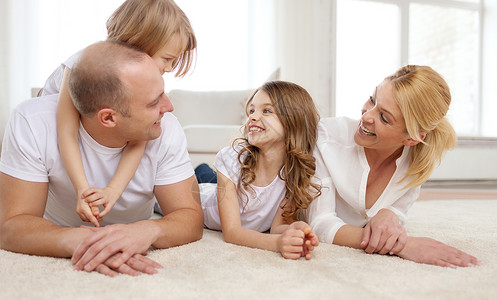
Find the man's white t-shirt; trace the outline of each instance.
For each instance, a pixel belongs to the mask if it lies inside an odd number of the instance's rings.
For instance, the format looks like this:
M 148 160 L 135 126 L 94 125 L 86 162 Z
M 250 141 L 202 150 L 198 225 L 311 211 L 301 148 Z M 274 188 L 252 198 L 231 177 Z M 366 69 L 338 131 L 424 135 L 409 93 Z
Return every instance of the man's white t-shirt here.
M 56 126 L 56 110 L 58 94 L 23 101 L 12 113 L 5 133 L 0 160 L 0 172 L 25 181 L 49 183 L 48 197 L 44 217 L 61 226 L 79 226 L 85 224 L 76 213 L 76 195 L 62 162 L 58 148 Z M 153 193 L 155 185 L 166 185 L 176 183 L 191 177 L 194 173 L 187 150 L 184 132 L 175 116 L 167 112 L 161 120 L 162 133 L 159 138 L 148 141 L 146 148 L 139 166 L 129 185 L 101 224 L 128 223 L 151 218 L 156 197 Z M 79 137 L 79 144 L 85 170 L 90 186 L 100 188 L 105 187 L 113 177 L 121 157 L 123 148 L 108 148 L 97 143 L 80 124 Z
M 354 140 L 354 134 L 358 126 L 358 121 L 343 117 L 321 118 L 318 129 L 317 151 L 315 151 L 316 165 L 316 174 L 322 179 L 324 188 L 321 190 L 322 194 L 312 202 L 306 212 L 307 219 L 320 241 L 332 243 L 336 233 L 343 225 L 348 224 L 360 227 L 364 226 L 383 208 L 389 209 L 398 215 L 402 225 L 407 221 L 407 211 L 419 195 L 420 187 L 405 188 L 412 177 L 400 182 L 407 172 L 410 162 L 410 147 L 405 146 L 401 155 L 396 161 L 396 169 L 390 181 L 371 209 L 366 209 L 366 189 L 370 168 L 364 152 L 364 148 L 356 144 Z
M 240 210 L 241 227 L 254 230 L 260 232 L 264 232 L 270 229 L 274 218 L 277 212 L 279 205 L 284 198 L 286 193 L 285 182 L 277 175 L 269 185 L 262 187 L 251 185 L 254 190 L 254 194 L 250 191 L 244 191 L 248 198 L 242 196 L 238 199 Z M 210 229 L 221 230 L 220 217 L 219 217 L 217 193 L 216 184 L 200 184 L 202 206 L 204 214 L 204 225 Z M 214 165 L 215 169 L 225 176 L 237 186 L 239 181 L 241 167 L 238 158 L 239 147 L 236 151 L 229 145 L 218 152 Z

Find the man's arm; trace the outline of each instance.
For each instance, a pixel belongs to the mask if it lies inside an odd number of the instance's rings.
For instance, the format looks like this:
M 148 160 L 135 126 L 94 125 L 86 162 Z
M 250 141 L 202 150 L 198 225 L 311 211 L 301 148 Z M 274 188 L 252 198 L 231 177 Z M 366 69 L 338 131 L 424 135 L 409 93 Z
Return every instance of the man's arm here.
M 85 240 L 79 245 L 74 254 L 72 260 L 75 265 L 76 269 L 91 271 L 118 252 L 123 253 L 113 261 L 111 267 L 118 268 L 134 254 L 146 252 L 151 245 L 157 248 L 166 248 L 184 244 L 195 241 L 201 238 L 203 233 L 203 215 L 200 203 L 198 185 L 194 175 L 189 178 L 175 184 L 156 186 L 154 190 L 155 195 L 165 217 L 158 220 L 145 220 L 126 225 L 120 224 L 110 225 L 103 228 L 91 228 L 96 233 Z
M 164 215 L 162 219 L 152 221 L 159 224 L 161 228 L 160 235 L 152 245 L 157 248 L 167 248 L 192 242 L 201 239 L 203 234 L 203 214 L 200 202 L 200 196 L 198 184 L 194 175 L 189 178 L 180 182 L 173 184 L 157 186 L 155 188 L 154 193 Z
M 0 234 L 1 248 L 7 250 L 15 252 L 46 256 L 61 257 L 70 257 L 80 241 L 92 232 L 78 228 L 63 228 L 43 218 L 48 191 L 48 183 L 32 182 L 21 180 L 10 176 L 0 172 Z
M 18 179 L 0 172 L 0 248 L 15 252 L 44 256 L 61 257 L 71 257 L 73 253 L 82 240 L 93 235 L 91 230 L 83 228 L 71 228 L 59 226 L 43 218 L 48 191 L 48 183 L 31 182 Z M 119 273 L 123 273 L 131 275 L 138 275 L 142 273 L 154 274 L 160 265 L 145 257 L 136 254 L 117 268 L 111 268 L 115 257 L 109 257 L 96 267 L 97 272 L 110 276 L 114 276 Z

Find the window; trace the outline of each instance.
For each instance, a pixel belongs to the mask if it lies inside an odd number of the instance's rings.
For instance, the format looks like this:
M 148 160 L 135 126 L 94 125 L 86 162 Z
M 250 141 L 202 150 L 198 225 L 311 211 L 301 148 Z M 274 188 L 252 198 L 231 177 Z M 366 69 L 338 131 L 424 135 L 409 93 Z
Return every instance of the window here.
M 401 66 L 407 64 L 430 65 L 443 76 L 451 88 L 452 101 L 448 116 L 459 136 L 473 136 L 492 135 L 497 136 L 497 132 L 484 124 L 483 111 L 484 101 L 490 101 L 481 97 L 481 28 L 482 6 L 479 0 L 465 1 L 441 0 L 434 1 L 412 0 L 386 1 L 376 0 L 337 0 L 337 12 L 336 115 L 360 116 L 360 109 L 377 84 L 385 77 Z

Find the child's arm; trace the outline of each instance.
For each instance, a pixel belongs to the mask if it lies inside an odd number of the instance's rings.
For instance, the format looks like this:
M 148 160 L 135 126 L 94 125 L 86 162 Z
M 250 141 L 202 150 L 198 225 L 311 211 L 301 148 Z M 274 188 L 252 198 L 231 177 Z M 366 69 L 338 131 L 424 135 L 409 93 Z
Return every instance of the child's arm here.
M 75 189 L 77 196 L 77 212 L 83 221 L 90 222 L 97 227 L 99 226 L 98 221 L 89 205 L 82 199 L 82 195 L 89 187 L 84 171 L 78 140 L 79 123 L 80 117 L 78 112 L 72 102 L 69 92 L 68 83 L 71 70 L 66 67 L 64 73 L 61 87 L 58 99 L 57 110 L 57 129 L 59 149 L 63 163 L 70 179 Z
M 240 211 L 235 184 L 224 175 L 219 172 L 217 173 L 218 181 L 218 206 L 222 230 L 225 241 L 234 244 L 278 252 L 279 252 L 286 258 L 298 259 L 303 251 L 304 232 L 297 230 L 286 231 L 286 234 L 264 234 L 241 226 Z
M 104 205 L 104 210 L 97 215 L 102 218 L 109 212 L 117 200 L 124 191 L 134 175 L 142 158 L 146 145 L 146 141 L 128 143 L 124 149 L 115 174 L 109 184 L 104 189 L 91 188 L 82 194 L 86 202 L 92 207 L 96 207 L 99 205 Z

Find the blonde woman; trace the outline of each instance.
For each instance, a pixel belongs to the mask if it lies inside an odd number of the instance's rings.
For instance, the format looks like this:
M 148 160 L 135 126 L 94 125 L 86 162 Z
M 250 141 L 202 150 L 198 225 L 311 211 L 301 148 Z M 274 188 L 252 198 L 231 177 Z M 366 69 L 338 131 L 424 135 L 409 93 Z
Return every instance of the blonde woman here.
M 77 194 L 76 211 L 83 221 L 90 222 L 97 227 L 119 198 L 134 175 L 145 149 L 146 142 L 128 143 L 123 151 L 123 155 L 115 175 L 110 182 L 102 182 L 98 187 L 90 187 L 86 177 L 78 144 L 78 133 L 80 116 L 73 104 L 68 89 L 68 83 L 72 66 L 80 56 L 81 51 L 72 56 L 51 74 L 43 89 L 43 95 L 47 95 L 59 93 L 57 116 L 57 127 L 58 139 L 62 160 Z M 147 53 L 155 62 L 161 74 L 168 72 L 176 71 L 176 76 L 182 77 L 188 72 L 194 59 L 194 52 L 196 48 L 196 39 L 188 19 L 182 10 L 171 0 L 127 0 L 111 15 L 107 22 L 108 40 L 129 44 Z M 134 112 L 127 112 L 124 116 L 128 117 Z M 125 95 L 121 95 L 116 99 L 121 99 Z M 102 211 L 97 207 L 104 206 Z
M 395 255 L 418 262 L 450 267 L 474 265 L 480 263 L 476 258 L 433 239 L 407 236 L 403 225 L 406 221 L 408 210 L 419 194 L 421 184 L 427 180 L 435 167 L 439 164 L 445 151 L 454 147 L 456 143 L 456 135 L 446 116 L 451 100 L 449 88 L 443 78 L 430 67 L 407 65 L 382 81 L 366 102 L 362 110 L 362 118 L 358 121 L 343 117 L 322 119 L 319 128 L 316 158 L 318 167 L 325 175 L 328 185 L 322 189 L 322 195 L 312 203 L 307 213 L 308 220 L 321 241 L 365 250 L 368 253 L 374 253 Z

